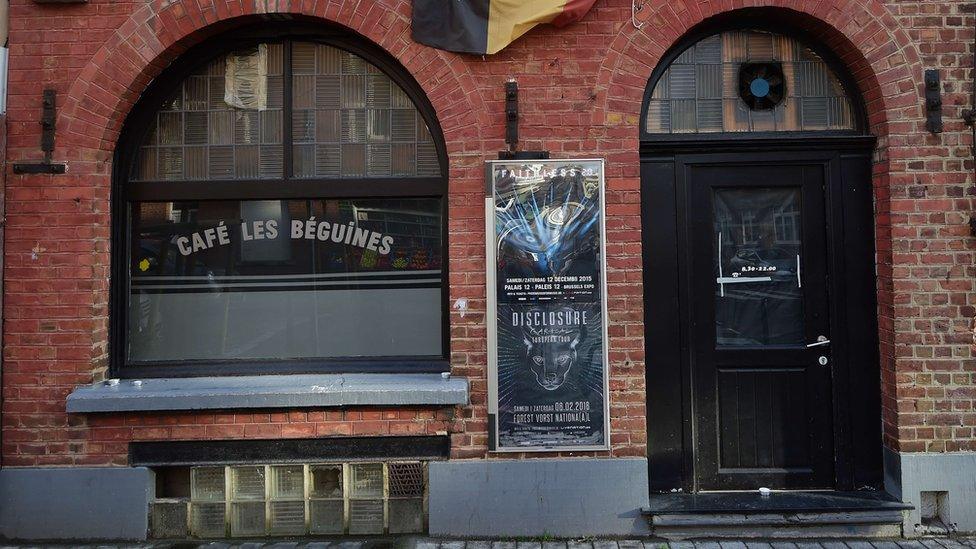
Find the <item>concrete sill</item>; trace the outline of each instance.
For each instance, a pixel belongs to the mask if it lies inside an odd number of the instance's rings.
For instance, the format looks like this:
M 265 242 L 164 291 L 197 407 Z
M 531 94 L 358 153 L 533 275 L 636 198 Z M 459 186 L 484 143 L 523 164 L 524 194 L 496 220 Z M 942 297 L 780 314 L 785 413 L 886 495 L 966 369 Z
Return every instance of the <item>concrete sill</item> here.
M 446 378 L 439 374 L 314 374 L 310 375 L 285 375 L 146 379 L 138 380 L 119 380 L 115 385 L 105 382 L 77 387 L 67 398 L 67 413 L 98 413 L 136 411 L 164 411 L 226 409 L 362 406 L 395 406 L 427 405 L 442 406 L 464 405 L 468 403 L 468 381 L 462 378 Z

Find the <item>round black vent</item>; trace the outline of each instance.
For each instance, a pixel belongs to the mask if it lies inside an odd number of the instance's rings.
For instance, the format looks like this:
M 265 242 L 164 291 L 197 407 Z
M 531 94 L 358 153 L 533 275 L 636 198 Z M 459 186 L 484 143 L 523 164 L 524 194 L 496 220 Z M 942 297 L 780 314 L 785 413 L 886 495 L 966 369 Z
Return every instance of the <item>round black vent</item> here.
M 765 62 L 763 63 L 748 63 L 742 64 L 739 70 L 739 95 L 751 110 L 765 110 L 772 109 L 781 102 L 785 95 L 785 83 L 781 63 Z

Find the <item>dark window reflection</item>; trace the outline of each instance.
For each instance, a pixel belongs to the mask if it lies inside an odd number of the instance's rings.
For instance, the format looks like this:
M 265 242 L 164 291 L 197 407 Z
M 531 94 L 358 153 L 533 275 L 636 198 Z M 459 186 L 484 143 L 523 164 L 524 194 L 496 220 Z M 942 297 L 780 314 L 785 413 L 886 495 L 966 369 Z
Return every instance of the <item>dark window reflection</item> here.
M 801 280 L 798 267 L 801 256 L 801 230 L 800 196 L 798 189 L 721 189 L 714 192 L 714 229 L 716 236 L 716 343 L 721 346 L 787 345 L 802 343 L 804 337 Z
M 133 205 L 128 355 L 131 362 L 189 359 L 251 359 L 378 356 L 432 356 L 441 355 L 441 203 L 439 199 L 358 199 L 350 200 L 313 200 L 219 201 L 140 203 Z

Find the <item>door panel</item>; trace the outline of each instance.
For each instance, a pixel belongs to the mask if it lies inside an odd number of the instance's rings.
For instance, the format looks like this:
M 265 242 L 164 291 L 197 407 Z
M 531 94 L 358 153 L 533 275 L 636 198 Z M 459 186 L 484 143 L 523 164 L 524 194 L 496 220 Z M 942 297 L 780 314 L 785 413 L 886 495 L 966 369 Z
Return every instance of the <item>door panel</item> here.
M 763 369 L 723 368 L 718 370 L 719 439 L 721 443 L 719 469 L 732 471 L 737 468 L 755 469 L 759 468 L 798 469 L 807 467 L 811 458 L 804 442 L 809 435 L 805 419 L 808 415 L 802 368 L 767 368 Z
M 733 157 L 684 157 L 679 164 L 685 199 L 689 248 L 689 286 L 693 300 L 689 327 L 695 414 L 696 473 L 698 489 L 830 488 L 833 476 L 829 344 L 807 346 L 829 336 L 824 204 L 825 162 L 744 162 Z

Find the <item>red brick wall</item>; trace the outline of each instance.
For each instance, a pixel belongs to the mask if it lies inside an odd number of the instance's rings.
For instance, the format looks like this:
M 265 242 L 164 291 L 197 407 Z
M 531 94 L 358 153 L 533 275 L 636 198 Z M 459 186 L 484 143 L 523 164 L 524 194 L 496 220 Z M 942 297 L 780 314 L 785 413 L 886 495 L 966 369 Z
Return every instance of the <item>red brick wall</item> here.
M 889 9 L 917 47 L 923 67 L 941 69 L 946 132 L 941 136 L 926 135 L 917 120 L 904 119 L 906 135 L 896 143 L 905 145 L 896 160 L 892 154 L 890 185 L 893 230 L 894 286 L 901 294 L 893 305 L 896 357 L 897 431 L 889 430 L 889 438 L 897 438 L 902 451 L 976 451 L 976 361 L 973 357 L 973 319 L 976 314 L 974 242 L 967 224 L 974 208 L 972 135 L 960 124 L 963 109 L 970 108 L 974 34 L 972 2 L 935 2 L 920 0 L 893 3 Z
M 5 158 L 6 144 L 6 114 L 0 114 L 0 156 Z M 4 219 L 5 174 L 0 173 L 0 185 L 3 185 L 0 189 L 0 219 Z M 3 244 L 5 230 L 4 223 L 0 223 L 0 256 L 2 256 Z M 3 395 L 0 393 L 0 416 L 2 416 L 3 400 Z M 2 323 L 3 315 L 2 303 L 0 303 L 0 323 Z M 0 257 L 0 272 L 2 272 L 4 258 Z M 3 454 L 0 450 L 0 466 L 3 466 Z M 2 280 L 0 280 L 0 294 L 1 296 L 3 287 Z M 2 372 L 2 358 L 0 358 L 0 372 Z M 2 427 L 2 422 L 0 422 L 0 427 Z M 0 435 L 1 440 L 3 435 Z
M 12 0 L 5 294 L 2 453 L 5 465 L 123 464 L 128 440 L 303 437 L 342 434 L 451 433 L 455 457 L 483 457 L 487 444 L 482 187 L 483 163 L 504 147 L 503 82 L 513 76 L 520 82 L 523 148 L 551 150 L 555 157 L 596 156 L 607 158 L 612 455 L 644 455 L 646 451 L 637 126 L 641 99 L 648 77 L 662 54 L 691 27 L 714 14 L 746 6 L 770 6 L 816 33 L 845 60 L 860 85 L 879 144 L 874 168 L 885 433 L 888 447 L 905 450 L 976 450 L 976 369 L 971 356 L 973 304 L 973 241 L 966 226 L 972 206 L 972 163 L 959 112 L 968 99 L 973 33 L 973 4 L 958 1 L 804 0 L 646 0 L 652 16 L 642 31 L 631 26 L 631 0 L 600 0 L 583 21 L 562 29 L 540 28 L 493 57 L 461 56 L 424 47 L 410 41 L 409 0 L 208 0 L 92 1 L 82 5 L 35 5 L 31 0 Z M 65 415 L 64 398 L 75 385 L 104 377 L 107 359 L 111 159 L 119 129 L 137 95 L 181 50 L 256 12 L 302 14 L 345 24 L 384 47 L 402 62 L 428 94 L 444 130 L 450 159 L 451 299 L 468 298 L 471 311 L 451 318 L 453 373 L 470 379 L 472 405 L 451 410 L 298 410 L 279 413 L 126 414 L 110 417 Z M 42 87 L 57 88 L 61 105 L 55 159 L 69 163 L 69 174 L 57 176 L 12 176 L 9 161 L 40 158 L 38 119 Z M 922 70 L 941 67 L 946 89 L 946 132 L 935 137 L 924 132 L 921 103 Z

